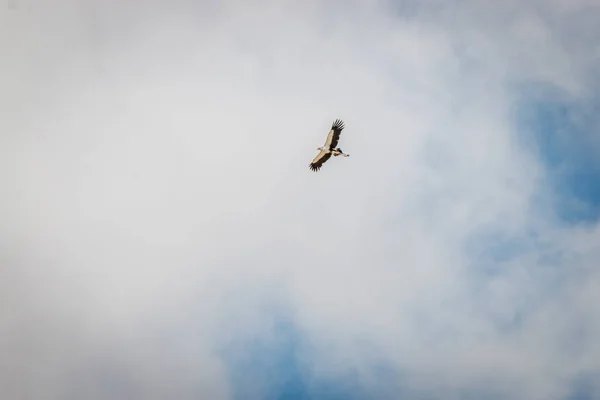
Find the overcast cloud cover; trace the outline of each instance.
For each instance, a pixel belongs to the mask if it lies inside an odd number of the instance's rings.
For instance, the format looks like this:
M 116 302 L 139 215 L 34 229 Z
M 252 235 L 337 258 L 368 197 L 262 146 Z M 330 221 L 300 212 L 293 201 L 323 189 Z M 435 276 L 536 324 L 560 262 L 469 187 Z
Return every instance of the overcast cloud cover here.
M 0 398 L 5 399 L 257 399 L 265 398 L 372 399 L 588 399 L 600 397 L 600 156 L 600 97 L 600 5 L 596 0 L 412 1 L 122 1 L 14 0 L 0 11 L 0 176 L 3 184 L 0 205 Z M 318 174 L 307 169 L 335 117 L 346 122 L 340 145 L 352 157 L 331 159 Z

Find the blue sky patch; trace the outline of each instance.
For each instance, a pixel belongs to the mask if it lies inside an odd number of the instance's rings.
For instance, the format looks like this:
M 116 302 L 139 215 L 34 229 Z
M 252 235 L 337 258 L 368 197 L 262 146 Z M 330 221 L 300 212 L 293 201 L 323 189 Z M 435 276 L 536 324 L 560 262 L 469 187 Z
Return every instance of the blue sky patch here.
M 293 322 L 293 313 L 285 314 L 281 312 L 264 319 L 269 328 L 259 336 L 251 337 L 243 333 L 234 343 L 229 345 L 224 358 L 230 370 L 230 378 L 234 399 L 301 400 L 317 399 L 322 400 L 365 400 L 373 398 L 387 399 L 395 398 L 398 379 L 397 374 L 384 363 L 369 366 L 369 374 L 371 382 L 376 381 L 374 387 L 364 387 L 358 372 L 349 366 L 333 378 L 318 377 L 311 366 L 311 358 L 314 351 L 310 345 L 308 336 Z
M 600 108 L 600 99 L 572 100 L 541 85 L 529 85 L 520 95 L 516 107 L 516 120 L 522 143 L 538 157 L 546 169 L 550 205 L 558 219 L 569 224 L 594 223 L 600 219 L 600 146 L 595 132 L 600 125 L 600 119 L 597 112 Z

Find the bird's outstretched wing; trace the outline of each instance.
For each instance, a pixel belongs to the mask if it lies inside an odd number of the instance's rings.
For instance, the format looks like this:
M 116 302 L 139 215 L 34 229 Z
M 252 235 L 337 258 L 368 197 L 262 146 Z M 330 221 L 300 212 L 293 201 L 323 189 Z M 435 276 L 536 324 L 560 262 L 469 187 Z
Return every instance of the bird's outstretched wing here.
M 337 146 L 339 141 L 340 135 L 345 126 L 342 120 L 336 119 L 333 123 L 331 128 L 328 134 L 324 147 L 328 149 L 333 149 Z
M 331 157 L 331 153 L 330 152 L 326 150 L 322 150 L 312 161 L 309 165 L 309 168 L 313 171 L 318 171 L 327 160 Z

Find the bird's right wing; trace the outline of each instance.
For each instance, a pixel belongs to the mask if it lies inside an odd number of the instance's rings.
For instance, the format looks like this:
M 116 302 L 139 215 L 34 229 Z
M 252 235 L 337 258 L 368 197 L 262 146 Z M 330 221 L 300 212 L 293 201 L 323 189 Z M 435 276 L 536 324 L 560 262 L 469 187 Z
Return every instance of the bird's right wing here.
M 326 150 L 322 150 L 312 161 L 309 165 L 309 168 L 314 171 L 318 171 L 327 160 L 331 157 L 331 153 Z
M 331 128 L 328 134 L 324 147 L 330 149 L 334 149 L 338 144 L 339 139 L 342 131 L 345 127 L 343 121 L 337 118 L 333 123 Z

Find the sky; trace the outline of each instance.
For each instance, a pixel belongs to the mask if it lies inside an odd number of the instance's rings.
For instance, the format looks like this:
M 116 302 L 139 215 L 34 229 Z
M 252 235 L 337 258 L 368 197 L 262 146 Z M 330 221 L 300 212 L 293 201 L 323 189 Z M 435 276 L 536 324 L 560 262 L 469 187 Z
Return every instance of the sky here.
M 600 112 L 600 6 L 596 0 L 256 1 L 172 1 L 10 0 L 0 10 L 0 180 L 0 396 L 4 399 L 315 399 L 586 400 L 600 397 Z M 339 145 L 351 157 L 330 159 L 317 174 L 307 169 L 336 117 L 346 122 Z

